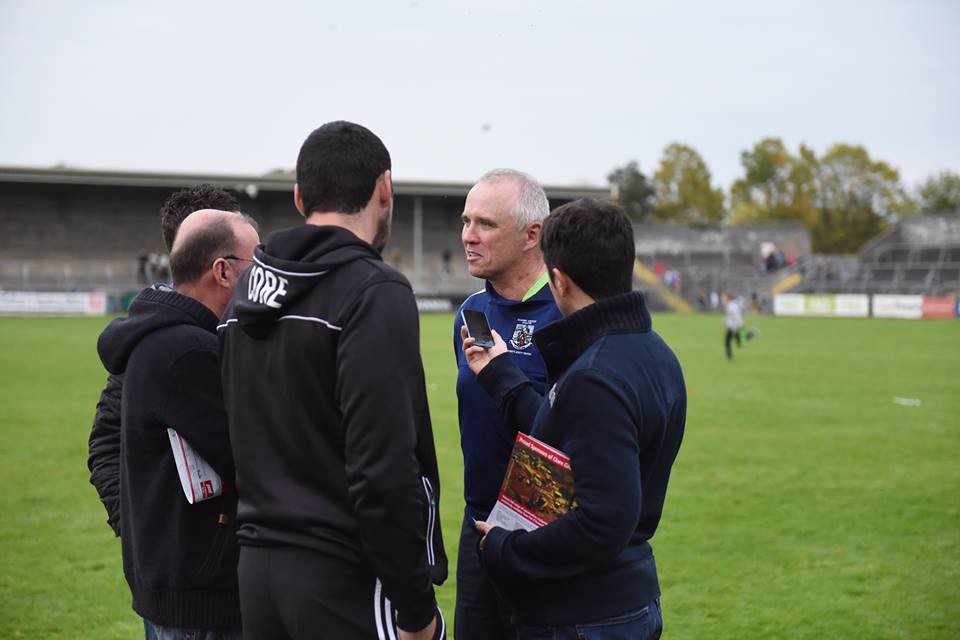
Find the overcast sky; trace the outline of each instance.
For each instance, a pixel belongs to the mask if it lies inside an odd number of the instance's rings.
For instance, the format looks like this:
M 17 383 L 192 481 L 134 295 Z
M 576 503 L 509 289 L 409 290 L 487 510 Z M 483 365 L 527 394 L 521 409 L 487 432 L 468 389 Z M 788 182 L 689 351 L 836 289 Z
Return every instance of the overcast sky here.
M 259 174 L 275 168 L 292 168 L 303 137 L 324 121 L 347 118 L 372 128 L 391 150 L 395 178 L 471 182 L 488 168 L 510 166 L 528 171 L 547 184 L 605 184 L 609 170 L 634 158 L 648 175 L 654 172 L 664 146 L 678 140 L 702 153 L 718 184 L 726 188 L 741 174 L 739 154 L 766 136 L 780 136 L 794 152 L 802 141 L 821 153 L 834 142 L 862 143 L 874 157 L 898 167 L 908 187 L 938 170 L 960 171 L 960 1 L 792 1 L 481 1 L 400 0 L 395 2 L 189 1 L 172 2 L 0 0 L 0 164 L 186 172 Z

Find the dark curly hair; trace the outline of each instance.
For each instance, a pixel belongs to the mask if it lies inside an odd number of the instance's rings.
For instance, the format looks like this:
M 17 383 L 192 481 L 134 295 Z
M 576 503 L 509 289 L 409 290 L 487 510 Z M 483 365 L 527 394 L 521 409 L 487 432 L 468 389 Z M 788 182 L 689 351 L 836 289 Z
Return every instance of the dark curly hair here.
M 213 209 L 236 212 L 240 212 L 240 206 L 235 197 L 220 187 L 204 183 L 183 189 L 174 193 L 165 201 L 160 210 L 160 219 L 163 238 L 168 252 L 172 249 L 173 243 L 180 225 L 189 214 L 202 209 Z

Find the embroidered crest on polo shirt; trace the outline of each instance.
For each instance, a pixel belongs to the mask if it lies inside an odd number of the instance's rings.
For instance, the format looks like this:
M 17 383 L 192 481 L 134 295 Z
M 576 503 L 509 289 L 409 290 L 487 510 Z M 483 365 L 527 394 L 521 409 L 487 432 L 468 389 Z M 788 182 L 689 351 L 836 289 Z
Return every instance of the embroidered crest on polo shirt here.
M 532 338 L 534 331 L 534 327 L 536 320 L 519 319 L 509 343 L 516 349 L 523 350 L 529 348 L 532 344 Z

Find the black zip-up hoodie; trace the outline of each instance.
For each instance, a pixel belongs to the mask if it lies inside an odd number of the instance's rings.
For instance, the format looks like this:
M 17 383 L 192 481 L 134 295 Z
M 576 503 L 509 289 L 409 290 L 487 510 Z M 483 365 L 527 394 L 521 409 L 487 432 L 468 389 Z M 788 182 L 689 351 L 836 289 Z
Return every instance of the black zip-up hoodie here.
M 133 596 L 133 610 L 156 624 L 181 628 L 240 629 L 240 618 L 237 576 L 238 549 L 235 532 L 236 495 L 231 493 L 191 505 L 184 496 L 171 449 L 167 428 L 172 427 L 209 462 L 227 483 L 232 483 L 234 472 L 219 371 L 215 315 L 201 303 L 161 284 L 143 290 L 132 303 L 128 317 L 114 320 L 100 335 L 97 348 L 104 365 L 112 374 L 125 374 L 121 406 L 120 508 L 124 572 Z
M 357 564 L 375 574 L 398 612 L 398 626 L 413 630 L 427 626 L 435 612 L 432 581 L 440 585 L 447 571 L 438 518 L 439 486 L 436 457 L 419 348 L 419 321 L 415 299 L 407 279 L 383 262 L 377 251 L 345 228 L 306 225 L 276 232 L 255 251 L 254 263 L 240 280 L 219 328 L 223 381 L 237 471 L 240 544 L 307 547 Z

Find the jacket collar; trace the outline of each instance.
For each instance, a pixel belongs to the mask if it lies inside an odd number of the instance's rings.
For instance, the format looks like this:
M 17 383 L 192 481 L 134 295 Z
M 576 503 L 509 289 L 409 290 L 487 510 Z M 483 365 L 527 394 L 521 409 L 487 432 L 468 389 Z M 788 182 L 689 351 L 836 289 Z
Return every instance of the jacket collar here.
M 192 319 L 195 324 L 215 334 L 219 318 L 213 312 L 198 300 L 182 294 L 166 284 L 158 284 L 143 290 L 137 297 L 135 301 L 155 303 L 178 309 Z
M 617 333 L 648 332 L 653 327 L 643 294 L 637 291 L 600 300 L 570 315 L 539 330 L 534 334 L 533 339 L 545 362 L 550 380 L 555 380 L 588 348 L 601 337 Z
M 485 289 L 492 301 L 501 306 L 516 306 L 523 305 L 530 303 L 553 302 L 553 296 L 548 284 L 544 283 L 540 289 L 534 294 L 525 300 L 513 300 L 505 298 L 498 293 L 489 281 L 485 281 Z

